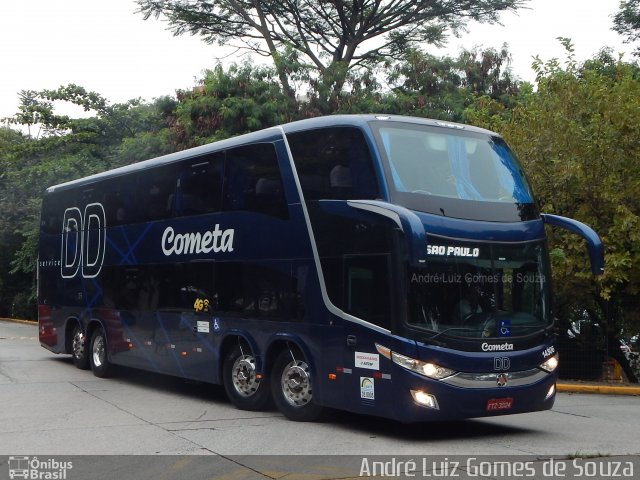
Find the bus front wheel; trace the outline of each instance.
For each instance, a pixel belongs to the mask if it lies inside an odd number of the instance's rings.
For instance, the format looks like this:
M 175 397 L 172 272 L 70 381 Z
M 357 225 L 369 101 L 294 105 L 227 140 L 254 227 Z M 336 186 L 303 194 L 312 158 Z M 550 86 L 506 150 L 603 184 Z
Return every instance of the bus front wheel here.
M 89 358 L 91 369 L 96 377 L 100 377 L 101 378 L 109 376 L 111 369 L 111 365 L 108 359 L 107 352 L 107 346 L 106 337 L 103 329 L 100 325 L 94 331 L 91 338 L 90 347 Z
M 266 408 L 270 400 L 269 383 L 258 374 L 256 370 L 256 360 L 249 346 L 245 343 L 238 343 L 229 353 L 225 358 L 223 365 L 223 381 L 225 390 L 232 403 L 238 408 L 244 410 L 262 410 Z
M 274 401 L 279 409 L 287 418 L 297 421 L 312 421 L 317 419 L 321 416 L 323 409 L 314 402 L 310 369 L 309 365 L 301 352 L 295 349 L 286 349 L 281 352 L 275 361 L 271 377 L 271 385 Z

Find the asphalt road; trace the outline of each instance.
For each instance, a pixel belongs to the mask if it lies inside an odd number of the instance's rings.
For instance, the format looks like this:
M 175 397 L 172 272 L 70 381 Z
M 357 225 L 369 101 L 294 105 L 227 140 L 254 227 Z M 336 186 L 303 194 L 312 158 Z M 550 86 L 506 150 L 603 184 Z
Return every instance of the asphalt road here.
M 276 478 L 280 476 L 255 473 L 261 468 L 246 467 L 244 476 L 234 472 L 238 464 L 230 460 L 235 456 L 256 455 L 321 455 L 333 458 L 344 455 L 468 455 L 595 456 L 640 455 L 640 397 L 559 393 L 553 411 L 486 419 L 430 424 L 406 425 L 371 417 L 334 412 L 320 423 L 298 423 L 287 420 L 276 411 L 254 413 L 236 410 L 226 398 L 222 387 L 184 382 L 178 379 L 121 368 L 115 378 L 97 379 L 91 372 L 76 369 L 69 356 L 54 355 L 38 345 L 36 326 L 0 321 L 0 457 L 0 479 L 6 474 L 6 456 L 25 455 L 147 455 L 217 455 L 229 461 L 230 478 Z M 165 473 L 182 460 L 169 458 L 154 464 Z M 126 465 L 138 463 L 131 458 L 119 460 Z

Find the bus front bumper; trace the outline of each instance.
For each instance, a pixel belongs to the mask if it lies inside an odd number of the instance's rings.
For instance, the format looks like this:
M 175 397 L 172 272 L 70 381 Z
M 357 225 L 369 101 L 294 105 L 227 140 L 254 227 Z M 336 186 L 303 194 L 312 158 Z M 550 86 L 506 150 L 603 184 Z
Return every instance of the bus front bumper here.
M 443 381 L 430 380 L 416 374 L 405 372 L 405 375 L 394 375 L 394 389 L 399 396 L 394 415 L 397 420 L 407 423 L 425 421 L 435 421 L 497 416 L 545 410 L 551 409 L 555 400 L 555 386 L 557 375 L 552 373 L 544 373 L 533 383 L 509 386 L 500 375 L 494 374 L 493 386 L 482 388 L 461 382 L 447 383 Z

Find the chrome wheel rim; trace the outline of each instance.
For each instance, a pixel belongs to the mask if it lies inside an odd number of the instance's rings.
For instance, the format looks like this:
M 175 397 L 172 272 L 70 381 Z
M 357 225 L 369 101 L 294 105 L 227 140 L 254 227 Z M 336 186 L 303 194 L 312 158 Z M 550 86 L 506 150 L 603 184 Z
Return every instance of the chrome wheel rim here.
M 85 336 L 83 332 L 80 328 L 77 328 L 74 333 L 72 344 L 72 348 L 73 354 L 76 359 L 79 359 L 83 357 L 85 349 Z
M 96 367 L 101 367 L 105 360 L 105 343 L 103 335 L 98 335 L 93 343 L 92 354 L 93 362 Z
M 301 407 L 309 403 L 312 399 L 312 391 L 309 366 L 304 361 L 298 360 L 294 360 L 287 365 L 284 370 L 281 379 L 281 386 L 284 397 L 291 406 L 297 407 Z
M 249 355 L 244 355 L 237 358 L 234 363 L 232 369 L 232 380 L 234 388 L 238 394 L 244 397 L 249 397 L 253 395 L 257 392 L 260 382 L 260 380 L 256 378 L 256 365 L 255 358 Z

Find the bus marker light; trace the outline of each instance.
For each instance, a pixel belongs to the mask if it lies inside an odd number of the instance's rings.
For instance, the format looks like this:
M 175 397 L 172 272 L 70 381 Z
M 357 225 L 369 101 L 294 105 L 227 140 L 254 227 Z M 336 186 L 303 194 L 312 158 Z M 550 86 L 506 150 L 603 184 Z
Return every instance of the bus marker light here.
M 255 377 L 257 380 L 261 380 L 263 377 L 263 375 L 262 374 L 258 374 L 258 372 L 255 376 Z
M 329 381 L 330 380 L 336 380 L 337 376 L 336 374 L 332 373 L 328 374 Z
M 377 352 L 388 359 L 391 359 L 391 350 L 388 348 L 381 345 L 377 343 L 375 343 L 376 348 Z
M 184 351 L 183 351 L 179 354 L 183 357 L 184 357 L 188 356 L 188 352 Z
M 134 345 L 132 343 L 128 343 L 128 348 L 130 349 L 134 348 Z
M 378 371 L 374 372 L 372 376 L 373 376 L 373 378 L 377 379 L 381 379 L 382 377 L 382 373 Z
M 420 390 L 410 390 L 411 394 L 414 400 L 418 405 L 433 409 L 439 410 L 439 406 L 435 396 L 424 392 Z

